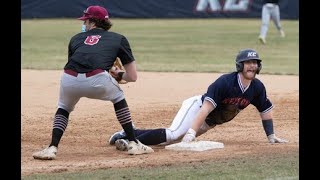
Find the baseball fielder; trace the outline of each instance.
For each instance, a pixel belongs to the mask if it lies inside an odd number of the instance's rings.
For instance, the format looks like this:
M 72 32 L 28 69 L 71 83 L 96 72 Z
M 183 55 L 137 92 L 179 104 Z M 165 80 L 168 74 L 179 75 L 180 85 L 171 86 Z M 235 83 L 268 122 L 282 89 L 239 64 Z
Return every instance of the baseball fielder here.
M 79 33 L 72 37 L 69 43 L 68 50 L 68 61 L 64 68 L 64 72 L 61 78 L 60 91 L 57 110 L 54 118 L 52 134 L 52 139 L 50 145 L 46 148 L 33 154 L 33 158 L 48 160 L 55 159 L 59 142 L 63 134 L 67 127 L 69 115 L 74 109 L 80 98 L 84 97 L 106 101 L 110 101 L 113 103 L 116 116 L 124 131 L 128 136 L 130 149 L 127 154 L 143 154 L 153 152 L 153 149 L 140 143 L 136 138 L 134 134 L 131 116 L 124 94 L 117 81 L 124 80 L 128 82 L 133 82 L 137 80 L 136 64 L 128 41 L 124 35 L 109 31 L 112 25 L 108 13 L 106 9 L 100 6 L 89 6 L 84 12 L 83 16 L 78 19 L 83 21 L 84 28 L 84 32 Z M 115 77 L 109 74 L 109 71 L 112 67 L 117 57 L 119 57 L 126 71 L 121 71 L 117 68 L 110 71 Z
M 276 137 L 274 132 L 273 123 L 272 110 L 273 106 L 266 93 L 266 89 L 263 83 L 255 77 L 260 71 L 262 67 L 261 60 L 257 52 L 252 49 L 244 49 L 239 52 L 236 58 L 236 72 L 222 75 L 208 87 L 207 92 L 202 95 L 197 95 L 183 101 L 182 105 L 169 128 L 149 129 L 144 130 L 140 129 L 135 129 L 136 137 L 143 143 L 148 145 L 167 144 L 171 143 L 182 138 L 182 142 L 187 142 L 194 141 L 196 136 L 198 136 L 204 133 L 218 125 L 231 121 L 235 116 L 250 104 L 254 105 L 260 114 L 262 120 L 262 124 L 269 142 L 272 143 L 284 143 L 288 141 Z M 123 150 L 127 149 L 126 133 L 120 130 L 110 137 L 109 142 L 111 145 L 115 144 L 118 150 Z
M 261 25 L 259 39 L 262 44 L 266 44 L 266 38 L 270 20 L 271 19 L 275 25 L 275 26 L 280 33 L 281 37 L 285 37 L 285 34 L 281 26 L 280 19 L 280 11 L 278 3 L 279 3 L 279 0 L 263 0 L 264 2 L 264 4 L 262 8 L 262 12 L 261 17 L 262 23 Z

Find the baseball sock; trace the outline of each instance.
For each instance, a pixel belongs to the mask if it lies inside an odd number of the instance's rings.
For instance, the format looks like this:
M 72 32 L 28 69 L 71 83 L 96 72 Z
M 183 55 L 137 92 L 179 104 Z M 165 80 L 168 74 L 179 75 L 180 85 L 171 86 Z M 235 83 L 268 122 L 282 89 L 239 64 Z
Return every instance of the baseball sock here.
M 125 99 L 122 100 L 114 104 L 114 107 L 116 115 L 118 120 L 125 132 L 129 141 L 134 141 L 137 143 L 136 137 L 135 136 L 133 127 L 132 123 L 131 114 L 128 107 L 127 103 Z
M 137 137 L 143 134 L 151 131 L 155 129 L 134 129 L 135 136 Z
M 158 129 L 147 130 L 143 130 L 146 131 L 138 136 L 137 135 L 137 139 L 142 143 L 146 145 L 156 145 L 160 144 L 164 142 L 166 142 L 166 133 L 165 129 L 161 128 Z
M 50 144 L 49 147 L 53 145 L 54 146 L 58 147 L 58 145 L 63 134 L 68 124 L 68 122 L 69 112 L 59 107 L 55 115 L 53 126 L 52 135 L 52 139 Z

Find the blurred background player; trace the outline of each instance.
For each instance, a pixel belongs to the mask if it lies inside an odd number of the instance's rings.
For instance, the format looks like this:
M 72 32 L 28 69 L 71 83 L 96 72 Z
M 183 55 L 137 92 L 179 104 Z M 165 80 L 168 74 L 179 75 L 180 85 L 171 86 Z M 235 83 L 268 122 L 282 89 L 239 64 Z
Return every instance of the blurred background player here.
M 280 19 L 280 9 L 278 3 L 279 5 L 279 0 L 263 0 L 263 3 L 261 17 L 261 22 L 262 22 L 260 30 L 259 40 L 262 44 L 266 44 L 266 38 L 269 26 L 270 20 L 272 20 L 275 26 L 279 32 L 281 37 L 285 37 L 285 34 L 281 26 Z

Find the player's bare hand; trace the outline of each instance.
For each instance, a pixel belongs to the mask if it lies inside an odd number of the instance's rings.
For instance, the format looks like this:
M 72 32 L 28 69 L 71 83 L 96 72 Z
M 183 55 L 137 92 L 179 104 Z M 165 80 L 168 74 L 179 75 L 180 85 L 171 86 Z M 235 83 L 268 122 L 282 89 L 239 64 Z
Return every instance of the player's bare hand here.
M 190 142 L 195 140 L 195 136 L 196 132 L 192 129 L 190 128 L 187 132 L 182 139 L 182 142 Z
M 269 143 L 287 143 L 288 141 L 287 140 L 276 137 L 275 134 L 272 134 L 268 136 Z

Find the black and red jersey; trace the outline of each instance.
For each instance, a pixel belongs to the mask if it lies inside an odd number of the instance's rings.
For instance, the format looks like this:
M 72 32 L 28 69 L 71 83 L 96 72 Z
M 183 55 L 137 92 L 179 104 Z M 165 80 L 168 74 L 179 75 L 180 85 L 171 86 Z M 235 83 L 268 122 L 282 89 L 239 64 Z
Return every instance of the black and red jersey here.
M 96 69 L 103 69 L 108 71 L 112 66 L 117 56 L 120 58 L 123 65 L 131 62 L 135 60 L 133 55 L 128 41 L 126 37 L 120 34 L 113 32 L 106 31 L 97 27 L 86 32 L 82 32 L 77 34 L 71 38 L 69 43 L 68 50 L 68 61 L 64 68 L 65 69 L 69 69 L 80 73 L 84 73 L 92 71 Z

